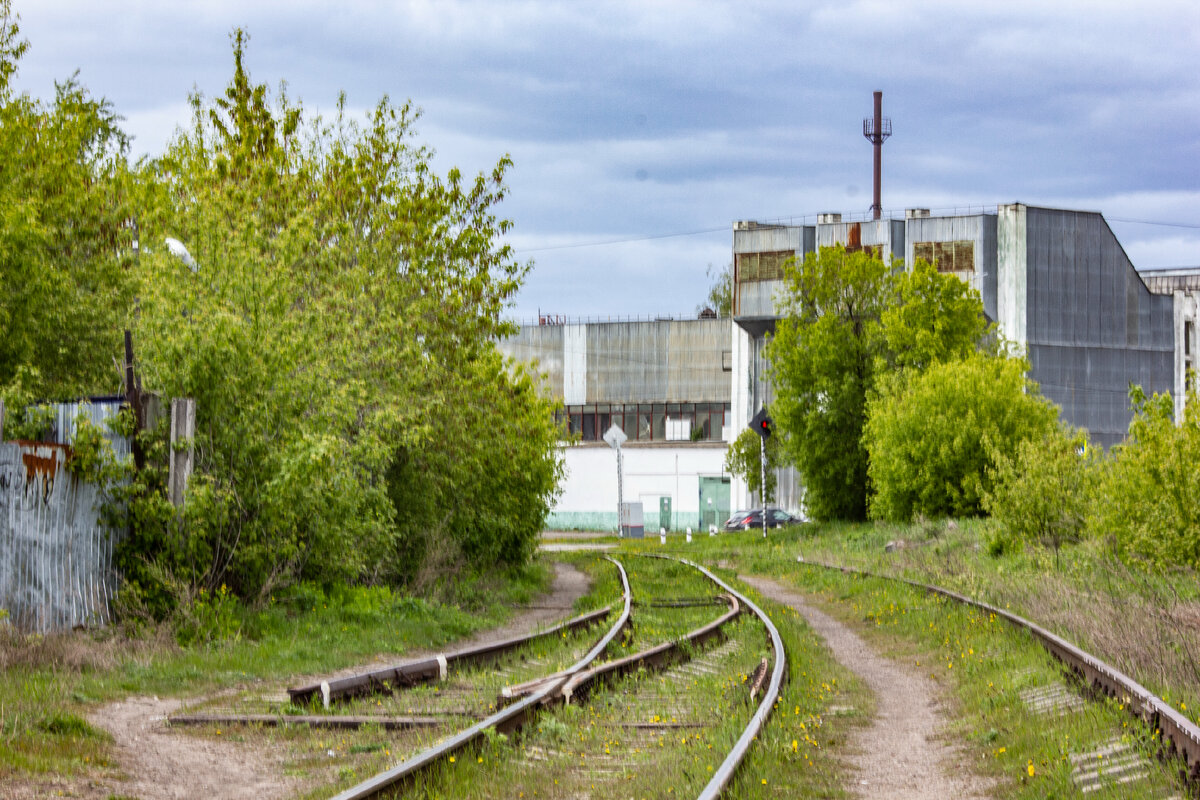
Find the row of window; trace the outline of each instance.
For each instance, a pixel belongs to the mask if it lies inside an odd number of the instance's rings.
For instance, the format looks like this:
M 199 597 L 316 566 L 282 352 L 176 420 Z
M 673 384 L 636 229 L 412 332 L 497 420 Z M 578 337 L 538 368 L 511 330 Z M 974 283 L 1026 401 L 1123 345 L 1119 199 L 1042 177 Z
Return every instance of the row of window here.
M 945 242 L 914 242 L 914 259 L 922 259 L 937 266 L 940 272 L 974 272 L 974 243 L 971 239 Z M 796 253 L 789 251 L 736 254 L 736 282 L 769 281 L 783 280 L 783 263 Z M 852 242 L 846 246 L 847 252 L 865 251 L 877 256 L 881 253 L 879 247 Z
M 914 260 L 921 259 L 936 265 L 939 272 L 974 272 L 974 242 L 970 240 L 960 240 L 945 242 L 914 242 L 913 247 L 913 254 Z
M 738 283 L 757 281 L 772 281 L 783 280 L 783 265 L 788 259 L 796 255 L 793 251 L 776 251 L 738 254 L 735 256 L 736 264 L 736 279 Z
M 731 406 L 727 403 L 640 403 L 636 404 L 592 404 L 567 406 L 559 412 L 559 419 L 567 424 L 569 432 L 583 442 L 603 441 L 604 434 L 614 423 L 622 428 L 629 441 L 719 441 L 722 437 L 722 427 L 730 424 Z

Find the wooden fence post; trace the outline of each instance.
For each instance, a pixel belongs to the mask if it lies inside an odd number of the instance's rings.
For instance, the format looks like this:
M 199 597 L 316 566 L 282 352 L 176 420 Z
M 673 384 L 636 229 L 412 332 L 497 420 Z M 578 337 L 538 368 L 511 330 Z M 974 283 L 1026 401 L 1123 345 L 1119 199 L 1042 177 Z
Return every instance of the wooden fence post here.
M 170 420 L 170 448 L 168 493 L 170 502 L 178 509 L 184 505 L 187 482 L 193 470 L 196 403 L 193 398 L 176 398 L 171 401 Z

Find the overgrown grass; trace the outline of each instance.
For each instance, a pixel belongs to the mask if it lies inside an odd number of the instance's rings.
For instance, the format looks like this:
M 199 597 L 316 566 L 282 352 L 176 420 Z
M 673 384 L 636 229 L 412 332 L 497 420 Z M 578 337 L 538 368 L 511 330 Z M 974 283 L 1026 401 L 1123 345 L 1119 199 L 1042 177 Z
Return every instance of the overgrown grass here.
M 22 636 L 0 627 L 0 782 L 10 777 L 69 776 L 98 771 L 110 777 L 114 774 L 109 736 L 84 720 L 98 705 L 130 695 L 188 696 L 242 684 L 267 681 L 275 691 L 299 675 L 332 671 L 382 655 L 400 656 L 418 649 L 437 647 L 498 623 L 512 613 L 512 606 L 525 603 L 549 587 L 551 572 L 546 563 L 539 560 L 528 567 L 504 573 L 462 576 L 437 603 L 381 587 L 300 587 L 275 597 L 265 609 L 255 610 L 232 605 L 216 615 L 222 635 L 193 635 L 189 646 L 178 645 L 174 629 L 164 626 L 131 631 L 73 632 L 50 636 Z
M 1133 675 L 1194 719 L 1197 710 L 1195 672 L 1197 587 L 1190 573 L 1152 574 L 1115 562 L 1096 544 L 1068 547 L 1058 554 L 1035 548 L 996 557 L 989 554 L 990 523 L 975 521 L 963 524 L 923 522 L 914 526 L 866 525 L 809 525 L 769 535 L 737 534 L 697 540 L 690 550 L 694 558 L 729 563 L 743 572 L 773 575 L 814 596 L 828 610 L 873 640 L 879 649 L 942 682 L 956 706 L 953 732 L 965 740 L 970 769 L 997 782 L 997 797 L 1079 796 L 1072 780 L 1075 759 L 1112 741 L 1132 747 L 1148 761 L 1150 781 L 1096 792 L 1097 797 L 1164 796 L 1179 791 L 1172 776 L 1173 765 L 1156 766 L 1154 735 L 1113 702 L 1090 702 L 1074 713 L 1044 716 L 1031 711 L 1021 693 L 1063 682 L 1062 668 L 1030 636 L 983 614 L 893 582 L 856 578 L 796 562 L 796 557 L 842 564 L 942 585 L 1011 609 L 1046 626 Z M 905 543 L 887 554 L 887 542 Z M 1103 770 L 1103 758 L 1092 766 Z
M 1164 572 L 1145 565 L 1130 565 L 1115 558 L 1105 543 L 1089 540 L 1058 551 L 1028 546 L 1020 551 L 993 555 L 988 546 L 998 538 L 997 524 L 986 519 L 961 522 L 927 522 L 911 526 L 869 525 L 807 526 L 786 535 L 797 553 L 812 558 L 940 585 L 1012 610 L 1050 629 L 1130 675 L 1195 721 L 1200 722 L 1200 583 L 1194 570 L 1183 567 Z M 885 552 L 888 541 L 905 543 L 893 552 Z
M 547 711 L 536 724 L 512 737 L 493 736 L 480 746 L 444 762 L 396 796 L 408 797 L 519 798 L 552 797 L 690 797 L 706 784 L 744 728 L 758 702 L 749 699 L 746 678 L 769 649 L 763 627 L 754 617 L 744 616 L 726 628 L 733 647 L 711 644 L 695 653 L 713 672 L 638 672 L 593 692 L 585 701 Z M 863 685 L 833 660 L 818 639 L 792 610 L 764 603 L 770 608 L 789 654 L 789 676 L 773 715 L 728 794 L 734 797 L 849 797 L 839 750 L 849 731 L 869 717 L 873 701 Z M 713 593 L 713 585 L 691 569 L 667 562 L 625 559 L 637 600 L 695 597 Z M 721 612 L 719 607 L 680 609 L 652 608 L 644 601 L 636 607 L 636 632 L 631 649 L 640 649 L 677 636 Z

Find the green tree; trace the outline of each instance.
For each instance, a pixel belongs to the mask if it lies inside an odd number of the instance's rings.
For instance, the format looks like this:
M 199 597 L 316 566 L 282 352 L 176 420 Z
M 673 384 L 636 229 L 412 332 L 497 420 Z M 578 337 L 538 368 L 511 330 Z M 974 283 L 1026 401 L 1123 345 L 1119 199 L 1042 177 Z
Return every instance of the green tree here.
M 119 375 L 112 362 L 120 351 L 120 330 L 133 296 L 129 270 L 132 256 L 131 207 L 125 181 L 127 139 L 107 100 L 93 98 L 74 76 L 56 85 L 54 102 L 46 104 L 14 91 L 11 83 L 29 43 L 20 38 L 19 25 L 9 0 L 0 0 L 0 331 L 0 388 L 13 404 L 29 397 L 63 399 L 111 391 L 119 387 Z
M 1133 386 L 1130 395 L 1134 410 L 1127 440 L 1111 449 L 1109 459 L 1102 464 L 1088 520 L 1088 530 L 1107 537 L 1122 555 L 1146 560 L 1161 568 L 1179 565 L 1200 568 L 1200 474 L 1195 467 L 1200 461 L 1200 401 L 1194 391 L 1188 392 L 1182 424 L 1175 425 L 1173 400 L 1170 393 L 1147 398 L 1141 387 Z
M 983 496 L 990 490 L 998 457 L 1014 458 L 1022 441 L 1040 441 L 1054 429 L 1059 409 L 1044 399 L 1026 375 L 1029 366 L 1025 360 L 974 353 L 962 360 L 935 364 L 922 373 L 899 375 L 883 383 L 877 396 L 872 399 L 863 438 L 870 458 L 869 474 L 873 492 L 869 511 L 876 518 L 907 522 L 919 513 L 930 517 L 979 515 Z
M 865 519 L 867 507 L 867 453 L 862 441 L 868 393 L 874 385 L 876 362 L 885 352 L 880 320 L 889 300 L 889 268 L 867 252 L 848 252 L 841 246 L 807 254 L 802 261 L 790 260 L 785 266 L 784 288 L 781 301 L 783 316 L 767 349 L 777 393 L 772 409 L 776 425 L 785 435 L 785 456 L 798 467 L 806 490 L 806 509 L 816 519 Z
M 762 488 L 762 440 L 758 433 L 750 427 L 741 432 L 727 450 L 724 463 L 725 470 L 745 481 L 751 493 L 758 494 Z M 767 499 L 775 497 L 776 479 L 775 471 L 781 464 L 779 436 L 775 435 L 767 439 L 765 445 L 765 462 L 766 499 L 760 493 L 760 505 L 767 506 Z
M 143 164 L 138 177 L 146 253 L 141 257 L 137 333 L 146 383 L 170 397 L 197 398 L 197 471 L 182 521 L 151 507 L 130 510 L 155 523 L 133 538 L 132 556 L 155 554 L 158 569 L 211 589 L 224 582 L 245 598 L 292 580 L 400 580 L 414 576 L 434 532 L 447 559 L 475 558 L 479 566 L 527 559 L 559 473 L 551 407 L 529 390 L 530 378 L 499 360 L 493 342 L 512 328 L 500 317 L 527 270 L 498 239 L 511 225 L 496 216 L 510 159 L 503 157 L 491 172 L 466 181 L 457 169 L 442 178 L 431 170 L 431 151 L 413 141 L 414 108 L 383 99 L 362 124 L 347 117 L 342 99 L 332 120 L 308 116 L 285 94 L 252 82 L 245 66 L 245 35 L 233 35 L 234 74 L 226 91 L 211 102 L 192 96 L 193 126 L 176 137 L 163 156 Z M 183 241 L 195 260 L 188 266 L 160 245 L 167 236 Z M 516 442 L 502 458 L 501 433 Z M 490 496 L 506 486 L 512 497 Z
M 1077 540 L 1082 534 L 1092 482 L 1096 471 L 1095 451 L 1088 446 L 1086 433 L 1059 425 L 1040 438 L 1032 437 L 1018 443 L 1014 453 L 1001 453 L 993 447 L 990 455 L 994 465 L 989 474 L 993 487 L 982 497 L 984 509 L 1003 526 L 1006 532 L 1016 543 L 1039 542 L 1053 548 L 1056 556 L 1063 543 Z
M 712 309 L 719 317 L 726 318 L 732 316 L 732 305 L 733 285 L 732 264 L 728 264 L 724 267 L 719 269 L 709 264 L 706 270 L 706 275 L 711 282 L 708 294 L 704 303 L 697 307 L 697 313 L 707 308 Z
M 915 374 L 943 362 L 967 356 L 988 340 L 989 329 L 978 293 L 955 276 L 942 274 L 921 259 L 907 272 L 864 251 L 849 252 L 839 247 L 823 249 L 785 267 L 785 285 L 781 303 L 785 316 L 767 350 L 777 390 L 775 412 L 788 441 L 787 456 L 797 465 L 806 488 L 806 504 L 816 518 L 864 519 L 868 509 L 868 451 L 863 437 L 868 401 L 882 380 L 891 381 L 893 375 Z
M 935 364 L 964 358 L 976 350 L 990 330 L 979 294 L 970 285 L 954 276 L 940 273 L 925 260 L 917 259 L 910 270 L 896 274 L 893 279 L 893 298 L 881 314 L 882 332 L 885 345 L 884 356 L 888 370 L 923 370 Z

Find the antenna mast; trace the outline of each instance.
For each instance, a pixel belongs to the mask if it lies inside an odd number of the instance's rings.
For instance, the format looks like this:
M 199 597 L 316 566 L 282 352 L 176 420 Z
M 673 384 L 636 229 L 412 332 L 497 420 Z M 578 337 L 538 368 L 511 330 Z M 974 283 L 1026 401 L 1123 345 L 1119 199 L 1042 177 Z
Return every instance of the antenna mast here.
M 863 135 L 873 144 L 874 154 L 874 186 L 872 210 L 874 220 L 880 220 L 882 210 L 881 199 L 882 143 L 892 134 L 892 124 L 891 119 L 882 117 L 882 92 L 877 90 L 873 93 L 874 103 L 874 118 L 864 118 L 863 125 Z

